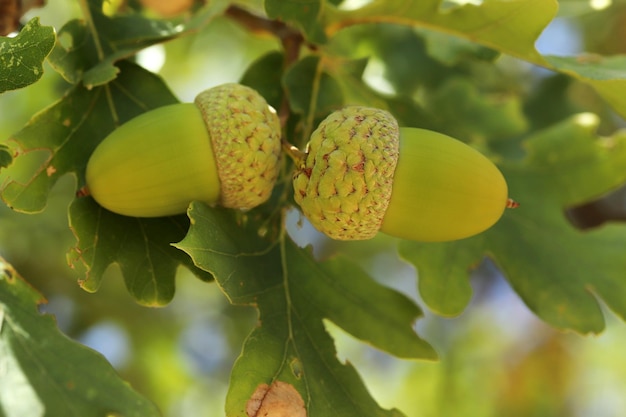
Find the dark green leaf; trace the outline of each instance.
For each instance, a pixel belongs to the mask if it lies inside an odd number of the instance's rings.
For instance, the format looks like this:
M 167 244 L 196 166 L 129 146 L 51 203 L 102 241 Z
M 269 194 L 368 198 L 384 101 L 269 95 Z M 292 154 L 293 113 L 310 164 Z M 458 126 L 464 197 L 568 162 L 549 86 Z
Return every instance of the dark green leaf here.
M 127 63 L 121 63 L 120 67 L 125 69 L 115 83 L 90 90 L 78 85 L 69 91 L 61 100 L 39 113 L 20 131 L 10 139 L 15 142 L 18 154 L 14 164 L 19 165 L 19 155 L 37 150 L 45 150 L 50 152 L 50 156 L 26 185 L 10 181 L 2 190 L 1 195 L 6 204 L 18 211 L 27 212 L 38 212 L 43 210 L 50 190 L 60 177 L 68 173 L 75 173 L 79 179 L 79 187 L 84 184 L 84 170 L 90 155 L 100 141 L 119 124 L 149 109 L 177 102 L 175 98 L 159 78 L 137 66 Z
M 9 147 L 4 144 L 0 143 L 0 172 L 3 168 L 7 168 L 12 163 L 13 159 L 13 157 Z
M 445 133 L 457 138 L 475 138 L 495 140 L 503 140 L 525 132 L 527 124 L 519 99 L 515 96 L 505 96 L 501 94 L 482 94 L 471 81 L 471 79 L 450 77 L 430 98 L 428 109 L 431 114 L 436 114 L 439 119 L 446 120 L 445 127 Z
M 545 58 L 555 70 L 563 72 L 591 85 L 614 109 L 624 117 L 626 117 L 626 56 L 601 57 L 596 55 L 587 56 L 583 56 L 577 57 L 566 57 L 546 56 Z
M 347 27 L 337 34 L 332 40 L 331 44 L 334 50 L 345 56 L 355 59 L 368 60 L 368 62 L 399 95 L 412 96 L 423 87 L 429 88 L 437 85 L 457 71 L 453 68 L 445 65 L 432 57 L 427 48 L 423 35 L 413 27 L 383 23 Z M 336 68 L 342 70 L 342 65 Z
M 97 291 L 101 283 L 103 273 L 110 264 L 118 263 L 128 290 L 138 303 L 149 306 L 160 306 L 169 303 L 174 296 L 176 271 L 179 266 L 186 266 L 200 278 L 207 281 L 211 279 L 211 275 L 195 267 L 188 256 L 170 245 L 184 237 L 189 227 L 189 222 L 186 216 L 159 218 L 136 218 L 117 215 L 102 208 L 90 198 L 82 198 L 74 201 L 69 208 L 70 226 L 78 241 L 77 245 L 68 256 L 73 267 L 80 268 L 85 278 L 80 280 L 81 287 L 90 292 Z
M 426 48 L 430 56 L 436 59 L 447 66 L 451 66 L 467 62 L 472 59 L 476 59 L 488 61 L 495 60 L 500 54 L 495 50 L 456 36 L 451 36 L 447 34 L 430 30 L 421 30 L 420 33 L 424 39 L 426 44 Z
M 240 83 L 248 86 L 258 91 L 275 110 L 280 109 L 283 97 L 283 93 L 281 81 L 284 64 L 284 55 L 276 51 L 272 51 L 252 63 L 241 78 Z
M 68 22 L 59 32 L 57 44 L 50 57 L 50 62 L 65 79 L 75 84 L 81 81 L 88 89 L 105 84 L 115 79 L 120 70 L 115 63 L 134 54 L 138 51 L 153 44 L 165 41 L 188 31 L 196 30 L 212 18 L 220 14 L 226 9 L 228 2 L 224 0 L 211 1 L 190 20 L 183 24 L 179 22 L 162 19 L 149 19 L 138 13 L 110 16 L 103 14 L 101 1 L 92 0 L 88 2 L 91 21 L 75 20 Z
M 323 116 L 331 111 L 335 110 L 343 105 L 343 95 L 340 87 L 337 81 L 325 71 L 321 64 L 319 56 L 312 55 L 306 57 L 299 61 L 289 68 L 284 77 L 284 82 L 293 112 L 307 115 L 313 110 L 314 116 Z
M 471 4 L 442 3 L 438 0 L 376 0 L 359 9 L 347 11 L 329 5 L 322 10 L 322 17 L 327 35 L 330 39 L 343 29 L 356 25 L 376 23 L 395 23 L 401 25 L 409 25 L 438 31 L 480 44 L 496 51 L 511 55 L 537 65 L 568 74 L 590 85 L 622 115 L 626 117 L 626 76 L 624 69 L 625 56 L 603 57 L 594 55 L 573 57 L 541 56 L 534 46 L 541 33 L 556 14 L 559 5 L 553 0 L 484 1 L 479 5 Z
M 449 7 L 441 7 L 442 2 L 438 0 L 376 0 L 355 11 L 346 11 L 331 7 L 325 8 L 323 18 L 326 22 L 326 34 L 331 36 L 344 27 L 362 23 L 383 22 L 414 25 L 449 33 L 512 55 L 535 62 L 542 62 L 542 58 L 534 47 L 534 42 L 545 27 L 555 16 L 558 6 L 556 1 L 548 0 L 485 1 L 478 5 L 470 3 L 459 4 Z
M 572 78 L 562 74 L 556 73 L 553 75 L 540 80 L 537 87 L 524 103 L 524 112 L 532 124 L 532 128 L 540 129 L 548 127 L 584 110 L 579 103 L 572 102 L 570 95 L 571 86 L 576 82 Z
M 43 62 L 53 48 L 55 41 L 54 29 L 49 26 L 41 26 L 38 18 L 33 18 L 24 26 L 15 38 L 0 37 L 0 69 L 0 93 L 25 87 L 39 80 L 43 74 Z
M 175 98 L 159 78 L 135 65 L 121 61 L 121 74 L 112 83 L 90 90 L 77 85 L 61 100 L 32 119 L 29 124 L 12 138 L 21 154 L 43 149 L 50 151 L 50 156 L 27 183 L 8 182 L 2 190 L 1 196 L 7 205 L 18 211 L 33 213 L 44 209 L 51 189 L 61 176 L 71 172 L 78 177 L 79 186 L 84 185 L 84 169 L 91 153 L 102 139 L 119 124 L 149 109 L 176 102 Z M 115 215 L 99 207 L 89 197 L 74 201 L 70 209 L 70 224 L 79 241 L 69 258 L 86 273 L 81 285 L 86 289 L 94 292 L 99 286 L 104 271 L 110 263 L 119 263 L 130 293 L 142 304 L 161 305 L 170 301 L 174 293 L 174 276 L 179 265 L 193 266 L 187 256 L 169 245 L 183 238 L 188 226 L 186 218 L 138 219 Z M 192 266 L 192 270 L 201 279 L 210 279 L 209 275 Z M 19 168 L 20 160 L 19 155 L 11 168 Z
M 245 416 L 246 403 L 258 385 L 279 380 L 293 385 L 304 399 L 309 417 L 336 416 L 398 416 L 399 412 L 381 410 L 369 395 L 353 367 L 339 362 L 331 339 L 324 329 L 322 319 L 327 318 L 355 336 L 395 355 L 410 358 L 435 358 L 434 350 L 414 333 L 411 323 L 422 314 L 416 305 L 403 295 L 378 284 L 355 265 L 343 258 L 319 263 L 312 258 L 310 252 L 297 247 L 291 240 L 283 236 L 277 241 L 267 241 L 257 236 L 255 223 L 246 217 L 237 217 L 229 211 L 212 209 L 200 204 L 193 203 L 189 213 L 193 225 L 186 238 L 176 246 L 188 253 L 199 267 L 213 274 L 219 286 L 233 304 L 255 305 L 259 309 L 260 321 L 247 340 L 233 371 L 226 407 L 228 416 Z
M 43 298 L 0 257 L 0 367 L 2 371 L 0 382 L 0 414 L 27 416 L 99 417 L 113 415 L 142 417 L 159 416 L 159 412 L 153 404 L 133 390 L 128 383 L 120 379 L 111 365 L 99 354 L 68 338 L 59 331 L 52 316 L 40 314 L 37 310 L 38 304 L 44 302 Z
M 619 317 L 626 318 L 626 283 L 624 279 L 626 238 L 624 225 L 608 225 L 595 230 L 582 232 L 569 223 L 564 214 L 565 208 L 596 198 L 626 182 L 626 134 L 622 132 L 610 138 L 599 139 L 596 133 L 598 119 L 590 114 L 582 114 L 536 134 L 526 141 L 528 157 L 520 163 L 503 163 L 501 167 L 509 184 L 510 195 L 522 204 L 519 208 L 506 212 L 498 224 L 483 234 L 456 242 L 433 244 L 402 242 L 400 248 L 401 255 L 419 268 L 420 292 L 429 306 L 442 314 L 459 314 L 467 304 L 471 294 L 466 272 L 486 255 L 493 258 L 513 287 L 534 313 L 555 327 L 574 330 L 581 333 L 600 332 L 604 326 L 604 317 L 595 296 L 600 297 Z

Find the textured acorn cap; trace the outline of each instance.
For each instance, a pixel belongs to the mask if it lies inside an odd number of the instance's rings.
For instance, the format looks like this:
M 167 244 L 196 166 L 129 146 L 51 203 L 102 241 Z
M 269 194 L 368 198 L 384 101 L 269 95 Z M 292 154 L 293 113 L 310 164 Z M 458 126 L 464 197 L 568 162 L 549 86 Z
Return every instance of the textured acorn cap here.
M 394 174 L 399 154 L 399 130 L 397 122 L 393 116 L 385 111 L 368 107 L 352 106 L 333 113 L 323 121 L 312 135 L 306 151 L 306 156 L 294 174 L 294 197 L 304 214 L 317 229 L 334 239 L 343 240 L 362 240 L 372 238 L 378 231 L 383 220 L 390 199 Z
M 228 83 L 204 91 L 196 97 L 195 102 L 201 112 L 211 139 L 221 186 L 220 204 L 225 207 L 245 209 L 252 208 L 266 201 L 270 196 L 279 172 L 279 161 L 281 153 L 281 143 L 280 139 L 281 129 L 279 120 L 273 108 L 253 89 L 239 84 Z

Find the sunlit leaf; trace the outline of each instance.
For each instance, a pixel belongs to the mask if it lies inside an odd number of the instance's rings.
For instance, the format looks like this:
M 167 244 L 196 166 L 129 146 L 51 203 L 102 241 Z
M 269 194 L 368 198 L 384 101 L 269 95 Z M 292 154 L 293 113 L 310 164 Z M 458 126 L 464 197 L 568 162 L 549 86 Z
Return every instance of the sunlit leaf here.
M 71 173 L 78 177 L 79 187 L 84 185 L 84 171 L 90 155 L 99 142 L 119 124 L 149 109 L 176 102 L 175 98 L 159 78 L 135 65 L 123 62 L 119 66 L 124 70 L 115 80 L 107 85 L 89 90 L 81 86 L 74 87 L 64 98 L 35 116 L 30 123 L 10 139 L 19 154 L 7 172 L 10 179 L 11 169 L 19 167 L 20 155 L 35 151 L 46 150 L 51 154 L 25 184 L 12 181 L 7 183 L 0 194 L 5 203 L 17 211 L 32 213 L 44 210 L 51 189 L 61 176 Z M 81 281 L 84 288 L 94 292 L 99 287 L 102 274 L 110 263 L 120 264 L 129 291 L 141 304 L 161 305 L 170 301 L 174 293 L 174 280 L 177 267 L 181 265 L 192 266 L 187 257 L 169 244 L 184 238 L 188 225 L 187 218 L 137 219 L 116 215 L 101 208 L 88 197 L 73 202 L 70 211 L 70 224 L 79 241 L 69 258 L 85 274 Z M 192 271 L 202 279 L 210 279 L 209 275 L 193 267 Z
M 331 7 L 325 8 L 323 17 L 326 23 L 326 32 L 330 37 L 340 30 L 351 25 L 382 22 L 419 26 L 448 33 L 533 62 L 544 62 L 534 46 L 534 42 L 545 27 L 555 16 L 558 6 L 556 0 L 537 0 L 485 1 L 478 5 L 467 2 L 461 5 L 437 0 L 375 0 L 360 9 L 347 11 Z
M 522 204 L 518 209 L 507 211 L 495 227 L 473 238 L 449 243 L 428 244 L 401 242 L 400 249 L 401 255 L 419 268 L 420 291 L 426 303 L 434 310 L 447 315 L 460 314 L 472 295 L 466 272 L 486 255 L 493 258 L 513 287 L 532 311 L 555 327 L 574 330 L 581 333 L 600 332 L 604 327 L 604 318 L 596 297 L 601 298 L 619 317 L 626 318 L 626 283 L 624 279 L 626 238 L 624 226 L 615 224 L 584 232 L 575 228 L 565 217 L 564 209 L 598 197 L 626 182 L 626 135 L 623 131 L 609 138 L 597 138 L 598 119 L 590 114 L 581 114 L 536 134 L 526 141 L 528 156 L 520 163 L 503 163 L 501 167 L 509 184 L 510 195 Z
M 379 285 L 353 263 L 341 258 L 319 263 L 312 258 L 309 251 L 299 248 L 285 236 L 276 241 L 267 241 L 255 235 L 255 225 L 250 219 L 236 218 L 226 210 L 217 210 L 193 203 L 189 212 L 192 226 L 186 238 L 176 246 L 187 252 L 198 266 L 214 275 L 219 286 L 233 304 L 256 306 L 259 310 L 259 323 L 248 338 L 233 370 L 226 408 L 228 416 L 244 416 L 245 405 L 258 385 L 279 380 L 293 385 L 303 397 L 310 417 L 334 416 L 398 416 L 398 412 L 382 410 L 369 395 L 353 367 L 339 362 L 331 339 L 325 330 L 322 321 L 325 317 L 360 339 L 398 356 L 409 358 L 434 358 L 435 354 L 431 347 L 419 338 L 412 328 L 412 322 L 422 314 L 416 305 L 400 293 Z
M 312 55 L 304 58 L 289 68 L 284 77 L 284 83 L 287 88 L 291 106 L 294 112 L 309 115 L 312 111 L 315 116 L 322 116 L 339 107 L 343 104 L 343 96 L 336 80 L 326 72 L 320 62 L 321 57 Z
M 43 62 L 53 48 L 55 41 L 54 29 L 49 26 L 41 26 L 38 18 L 34 18 L 22 28 L 15 38 L 0 37 L 0 89 L 0 93 L 25 87 L 39 80 L 44 73 Z
M 335 36 L 341 30 L 355 25 L 377 23 L 391 23 L 420 27 L 445 33 L 486 46 L 496 51 L 514 56 L 528 62 L 568 74 L 590 85 L 622 115 L 626 117 L 626 74 L 623 69 L 625 58 L 621 56 L 609 57 L 591 56 L 569 57 L 543 56 L 535 49 L 535 44 L 540 34 L 555 16 L 558 8 L 557 0 L 535 0 L 485 1 L 478 5 L 471 3 L 456 5 L 435 0 L 376 0 L 359 9 L 348 11 L 329 6 L 324 8 L 322 18 L 325 23 L 325 32 L 330 37 Z M 450 6 L 441 7 L 442 3 Z
M 579 57 L 567 57 L 547 56 L 545 57 L 552 67 L 557 70 L 572 76 L 591 85 L 596 91 L 624 117 L 626 117 L 626 56 L 603 57 L 595 55 L 587 56 L 583 55 Z
M 189 31 L 194 31 L 225 10 L 228 2 L 224 0 L 211 1 L 188 21 L 184 23 L 162 19 L 149 19 L 138 13 L 122 14 L 111 17 L 104 14 L 102 10 L 102 1 L 92 0 L 88 2 L 90 20 L 79 19 L 70 21 L 60 29 L 57 44 L 50 57 L 50 64 L 68 81 L 75 84 L 81 81 L 88 89 L 111 82 L 120 71 L 115 63 L 134 54 L 138 51 L 158 42 L 162 42 Z
M 28 416 L 43 415 L 47 416 L 98 417 L 106 415 L 118 415 L 142 417 L 161 415 L 156 407 L 150 402 L 131 388 L 129 384 L 121 379 L 110 364 L 98 353 L 68 338 L 59 331 L 52 316 L 40 314 L 37 309 L 39 304 L 44 302 L 43 298 L 0 257 L 0 365 L 2 372 L 0 383 L 0 414 Z
M 60 177 L 68 173 L 73 173 L 79 177 L 79 186 L 84 185 L 84 171 L 90 155 L 100 141 L 119 124 L 149 109 L 177 102 L 175 98 L 159 78 L 137 66 L 127 63 L 119 63 L 124 70 L 115 83 L 90 90 L 80 86 L 75 87 L 56 103 L 34 116 L 24 128 L 12 136 L 9 140 L 18 153 L 13 164 L 19 165 L 19 155 L 34 151 L 47 150 L 51 155 L 26 184 L 10 182 L 2 189 L 1 195 L 6 204 L 18 211 L 29 212 L 40 212 L 45 206 L 49 192 Z

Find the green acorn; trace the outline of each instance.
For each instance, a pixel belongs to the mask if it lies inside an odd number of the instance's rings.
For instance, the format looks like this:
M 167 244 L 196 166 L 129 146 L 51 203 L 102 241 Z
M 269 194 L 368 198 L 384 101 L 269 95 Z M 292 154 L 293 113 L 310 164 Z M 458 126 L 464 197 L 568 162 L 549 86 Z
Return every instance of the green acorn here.
M 486 157 L 466 144 L 439 133 L 418 128 L 400 128 L 391 114 L 383 110 L 354 106 L 330 114 L 312 135 L 304 157 L 293 176 L 294 197 L 304 214 L 317 229 L 334 239 L 345 240 L 360 240 L 372 238 L 380 231 L 400 238 L 418 241 L 449 241 L 465 238 L 482 232 L 498 221 L 507 206 L 518 205 L 509 199 L 506 181 L 496 166 Z
M 199 94 L 193 103 L 180 103 L 162 107 L 146 112 L 119 127 L 100 143 L 88 161 L 86 172 L 86 181 L 89 194 L 103 207 L 118 214 L 139 217 L 158 217 L 184 213 L 191 201 L 197 200 L 212 205 L 218 204 L 228 208 L 250 209 L 266 201 L 270 195 L 279 172 L 279 162 L 281 153 L 280 124 L 276 113 L 256 91 L 243 85 L 229 83 L 209 89 Z

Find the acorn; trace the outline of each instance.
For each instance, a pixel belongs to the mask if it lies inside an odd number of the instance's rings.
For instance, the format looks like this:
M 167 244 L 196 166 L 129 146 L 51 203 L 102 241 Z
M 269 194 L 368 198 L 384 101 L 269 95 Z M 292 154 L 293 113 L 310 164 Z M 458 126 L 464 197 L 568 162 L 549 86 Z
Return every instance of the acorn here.
M 86 170 L 86 186 L 89 194 L 103 207 L 118 214 L 137 217 L 158 217 L 185 213 L 190 202 L 196 200 L 208 204 L 246 210 L 262 204 L 269 198 L 278 175 L 281 152 L 280 123 L 275 111 L 256 90 L 230 82 L 204 91 L 195 98 L 194 103 L 179 103 L 158 108 L 142 114 L 117 128 L 99 144 L 89 159 Z
M 304 156 L 296 168 L 293 179 L 295 200 L 314 227 L 335 240 L 361 240 L 373 238 L 379 231 L 403 239 L 428 242 L 457 240 L 478 234 L 495 224 L 502 215 L 505 208 L 518 205 L 508 198 L 507 184 L 501 172 L 489 159 L 473 148 L 444 134 L 417 128 L 399 127 L 395 118 L 384 110 L 354 106 L 331 113 L 312 134 Z

